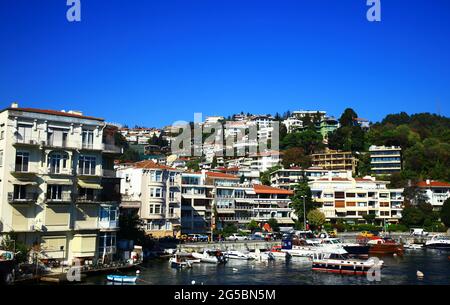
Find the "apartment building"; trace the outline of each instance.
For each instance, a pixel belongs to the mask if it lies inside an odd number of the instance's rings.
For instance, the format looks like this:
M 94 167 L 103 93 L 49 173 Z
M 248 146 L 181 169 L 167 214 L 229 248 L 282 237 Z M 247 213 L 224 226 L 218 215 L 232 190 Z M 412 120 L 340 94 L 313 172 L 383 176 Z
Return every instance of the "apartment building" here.
M 347 177 L 349 173 L 345 170 L 327 170 L 320 168 L 316 168 L 312 167 L 307 169 L 303 169 L 299 167 L 294 167 L 287 169 L 280 169 L 275 171 L 271 173 L 270 177 L 271 185 L 278 188 L 290 190 L 294 190 L 296 185 L 301 182 L 305 179 L 310 180 L 315 180 L 320 178 L 326 175 L 330 175 L 333 177 Z
M 372 174 L 381 175 L 389 175 L 393 173 L 400 172 L 402 168 L 401 147 L 397 146 L 378 146 L 372 145 L 369 149 L 370 156 L 371 160 L 370 165 Z
M 286 127 L 288 133 L 293 133 L 291 132 L 299 131 L 303 129 L 303 121 L 297 118 L 293 117 L 290 117 L 283 121 L 283 123 Z
M 426 180 L 418 183 L 417 186 L 423 191 L 427 198 L 427 202 L 431 204 L 434 210 L 439 211 L 442 207 L 444 203 L 450 196 L 450 183 L 439 181 Z
M 313 167 L 321 167 L 327 170 L 344 170 L 351 171 L 355 175 L 358 162 L 357 158 L 354 157 L 351 152 L 346 152 L 331 150 L 327 149 L 324 153 L 311 154 L 312 162 Z
M 134 163 L 120 165 L 117 171 L 117 176 L 122 179 L 120 190 L 122 197 L 122 207 L 125 209 L 135 209 L 140 217 L 144 222 L 144 228 L 147 234 L 157 238 L 168 236 L 175 237 L 181 235 L 181 171 L 167 166 L 156 163 L 150 160 L 147 160 Z
M 29 246 L 40 246 L 40 254 L 43 258 L 60 260 L 72 262 L 74 260 L 111 259 L 116 250 L 116 232 L 118 228 L 118 207 L 120 202 L 119 181 L 115 176 L 113 166 L 115 157 L 121 153 L 121 148 L 115 145 L 114 137 L 117 127 L 106 124 L 103 119 L 87 116 L 77 111 L 58 111 L 27 108 L 20 108 L 16 102 L 0 112 L 0 233 L 15 231 L 19 240 Z
M 352 178 L 349 171 L 348 177 L 344 178 L 328 176 L 309 182 L 312 193 L 313 199 L 322 205 L 321 209 L 328 221 L 334 221 L 337 219 L 341 219 L 357 223 L 361 222 L 365 222 L 364 215 L 370 214 L 375 215 L 375 220 L 379 223 L 391 222 L 392 223 L 397 223 L 401 217 L 404 199 L 402 194 L 404 189 L 388 189 L 386 181 L 378 181 L 373 177 L 369 176 L 362 178 Z
M 321 134 L 324 139 L 327 139 L 329 134 L 339 128 L 340 125 L 338 120 L 336 118 L 328 116 L 324 116 L 317 127 L 318 130 Z

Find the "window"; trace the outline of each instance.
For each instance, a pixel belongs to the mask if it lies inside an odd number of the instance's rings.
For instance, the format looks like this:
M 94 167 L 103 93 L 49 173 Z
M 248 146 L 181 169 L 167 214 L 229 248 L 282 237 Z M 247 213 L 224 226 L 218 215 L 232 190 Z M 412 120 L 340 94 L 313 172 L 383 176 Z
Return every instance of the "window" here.
M 345 197 L 345 193 L 343 192 L 335 192 L 335 198 L 338 199 L 344 199 Z
M 380 202 L 380 207 L 389 207 L 389 202 Z
M 118 215 L 117 211 L 117 207 L 113 207 L 109 206 L 105 207 L 106 206 L 102 206 L 101 208 L 100 206 L 100 221 L 110 222 L 111 221 L 117 221 L 117 217 Z
M 0 167 L 4 166 L 3 165 L 3 150 L 0 150 Z
M 62 185 L 48 185 L 47 190 L 47 199 L 52 200 L 62 200 Z
M 24 185 L 14 185 L 14 191 L 13 198 L 16 199 L 26 199 L 26 186 Z
M 67 139 L 68 131 L 64 129 L 59 129 L 53 128 L 48 130 L 47 139 L 48 145 L 52 146 L 61 147 L 66 147 L 67 145 Z
M 169 176 L 169 181 L 171 185 L 175 184 L 175 180 L 176 174 L 177 173 L 171 172 Z
M 82 133 L 82 144 L 83 148 L 92 148 L 93 146 L 94 133 L 93 130 L 83 130 Z
M 154 209 L 155 214 L 160 214 L 161 212 L 161 206 L 160 205 L 156 205 L 155 204 Z
M 31 127 L 32 126 L 19 124 L 18 127 L 17 131 L 16 136 L 17 141 L 21 143 L 30 143 L 31 139 L 31 135 L 32 129 Z
M 15 171 L 20 172 L 27 172 L 29 168 L 29 154 L 28 152 L 18 151 L 16 154 Z
M 175 192 L 171 191 L 169 193 L 169 201 L 171 202 L 175 201 Z
M 162 180 L 162 171 L 152 171 L 151 174 L 151 181 L 154 182 L 161 182 Z
M 116 234 L 114 233 L 106 232 L 104 233 L 100 233 L 99 240 L 99 254 L 102 255 L 109 253 L 113 253 L 115 252 L 116 242 Z
M 96 158 L 91 156 L 80 156 L 79 159 L 79 174 L 84 175 L 95 175 L 96 162 Z
M 49 170 L 51 174 L 58 174 L 61 172 L 61 168 L 63 169 L 67 168 L 68 155 L 65 153 L 51 153 L 48 158 L 48 162 Z
M 161 188 L 150 188 L 150 197 L 153 198 L 161 198 L 162 196 L 162 192 Z

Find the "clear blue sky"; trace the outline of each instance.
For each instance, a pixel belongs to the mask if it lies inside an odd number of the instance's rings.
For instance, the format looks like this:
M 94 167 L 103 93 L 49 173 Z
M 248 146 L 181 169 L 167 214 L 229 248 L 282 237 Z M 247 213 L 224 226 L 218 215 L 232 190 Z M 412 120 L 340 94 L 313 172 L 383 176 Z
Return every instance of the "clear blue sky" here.
M 238 112 L 271 113 L 300 109 L 321 109 L 338 116 L 347 107 L 353 107 L 361 117 L 377 122 L 390 112 L 438 112 L 449 117 L 450 91 L 450 0 L 382 0 L 382 20 L 379 24 L 366 21 L 366 0 L 107 0 L 82 0 L 81 23 L 69 23 L 66 19 L 66 0 L 0 0 L 0 108 L 19 100 L 20 106 L 61 110 L 78 109 L 89 115 L 100 116 L 109 121 L 132 125 L 161 126 L 170 124 L 176 120 L 193 120 L 193 112 L 201 112 L 207 115 L 227 115 Z

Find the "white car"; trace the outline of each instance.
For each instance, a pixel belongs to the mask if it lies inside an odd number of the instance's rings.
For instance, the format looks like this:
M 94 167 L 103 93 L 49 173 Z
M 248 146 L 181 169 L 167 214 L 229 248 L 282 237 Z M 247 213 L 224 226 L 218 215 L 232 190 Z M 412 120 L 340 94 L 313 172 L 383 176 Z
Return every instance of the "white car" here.
M 227 237 L 226 240 L 233 241 L 239 241 L 248 240 L 248 237 L 246 236 L 240 235 L 236 233 L 233 233 L 233 234 Z

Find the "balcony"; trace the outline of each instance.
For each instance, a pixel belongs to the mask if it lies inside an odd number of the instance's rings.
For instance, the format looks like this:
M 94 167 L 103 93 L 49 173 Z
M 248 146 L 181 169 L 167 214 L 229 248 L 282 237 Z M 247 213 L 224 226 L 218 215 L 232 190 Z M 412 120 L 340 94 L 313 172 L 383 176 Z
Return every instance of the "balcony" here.
M 116 176 L 116 172 L 115 170 L 107 169 L 102 169 L 103 177 L 111 178 L 115 178 Z
M 76 203 L 90 203 L 119 202 L 121 201 L 121 195 L 117 193 L 105 192 L 93 192 L 95 193 L 84 194 L 80 195 L 80 194 L 75 196 L 75 199 Z
M 28 163 L 24 164 L 15 164 L 10 166 L 10 171 L 12 174 L 27 175 L 33 175 L 37 174 L 37 170 Z
M 67 175 L 71 176 L 75 174 L 75 170 L 72 168 L 68 168 L 52 167 L 48 167 L 45 172 L 46 174 L 51 175 Z
M 90 143 L 82 142 L 80 146 L 81 146 L 81 149 L 86 150 L 101 150 L 104 148 L 101 146 L 97 145 L 93 143 Z
M 181 217 L 179 214 L 175 213 L 169 213 L 166 218 L 169 219 L 180 219 Z
M 47 141 L 41 141 L 41 144 L 44 146 L 54 148 L 74 149 L 78 149 L 79 148 L 79 144 L 78 142 L 63 140 L 47 139 Z
M 42 141 L 38 140 L 40 139 L 36 137 L 27 136 L 25 137 L 14 137 L 13 140 L 13 145 L 17 145 L 34 146 L 40 146 Z
M 118 220 L 99 220 L 98 224 L 98 228 L 100 229 L 107 230 L 114 230 L 119 228 L 119 224 Z
M 123 148 L 114 144 L 107 144 L 103 143 L 102 148 L 104 153 L 120 154 L 123 153 Z
M 29 203 L 36 202 L 38 197 L 38 193 L 36 192 L 27 192 L 24 194 L 19 194 L 12 192 L 8 192 L 8 202 L 12 204 L 19 204 L 21 203 L 25 204 Z
M 78 168 L 77 173 L 78 176 L 95 177 L 99 177 L 103 176 L 103 170 L 95 169 L 88 169 Z
M 67 193 L 63 193 L 58 196 L 53 196 L 53 198 L 47 195 L 45 201 L 49 204 L 69 203 L 73 201 L 74 198 L 73 193 L 69 193 L 65 192 Z

